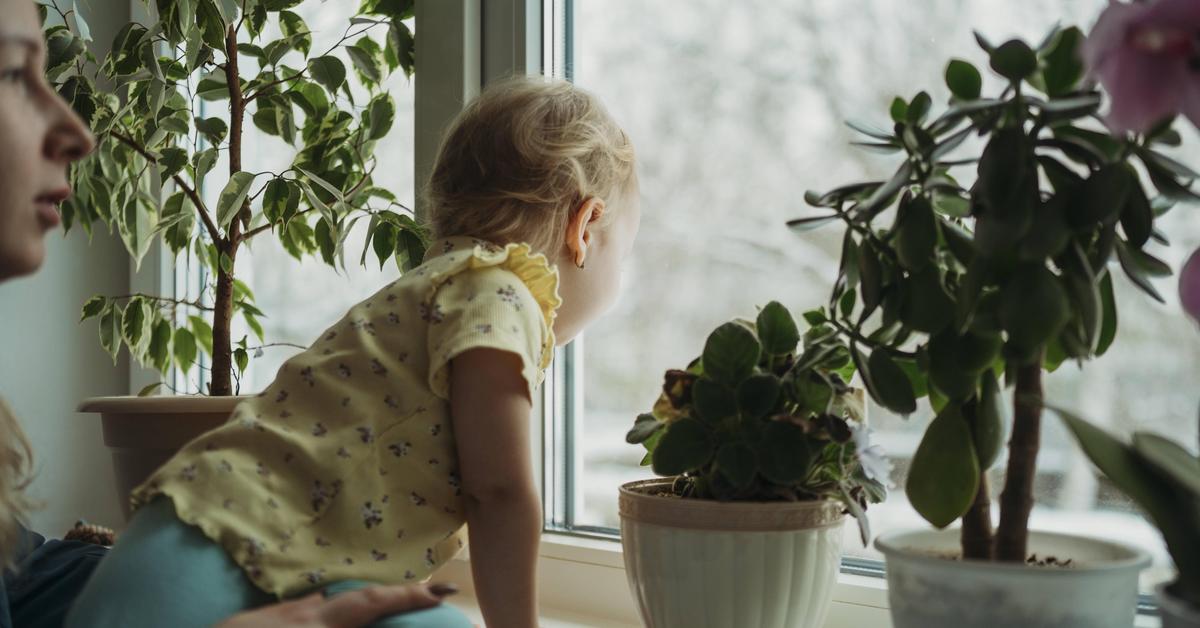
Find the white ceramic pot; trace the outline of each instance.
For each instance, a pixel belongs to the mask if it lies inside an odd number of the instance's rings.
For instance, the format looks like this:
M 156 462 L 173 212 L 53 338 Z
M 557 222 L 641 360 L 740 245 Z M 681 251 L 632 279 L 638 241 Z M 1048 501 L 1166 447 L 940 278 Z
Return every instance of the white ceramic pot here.
M 1171 585 L 1165 584 L 1157 588 L 1157 599 L 1159 606 L 1162 623 L 1162 628 L 1200 628 L 1200 610 L 1175 596 L 1171 591 Z
M 185 444 L 201 434 L 225 423 L 236 405 L 247 397 L 102 397 L 85 399 L 78 408 L 79 412 L 101 414 L 104 443 L 111 451 L 118 495 L 125 518 L 130 516 L 129 494 Z
M 658 494 L 670 488 L 671 478 L 628 483 L 620 488 L 619 505 L 625 565 L 630 586 L 645 624 L 650 628 L 820 628 L 826 616 L 840 564 L 843 514 L 841 506 L 834 502 L 724 502 L 682 499 Z
M 1144 551 L 1116 543 L 1061 534 L 1030 532 L 1029 551 L 1033 555 L 1071 561 L 1071 567 L 1041 567 L 960 559 L 959 533 L 958 529 L 892 533 L 879 537 L 874 544 L 885 555 L 890 609 L 895 628 L 1131 628 L 1136 614 L 1139 572 L 1150 564 L 1150 557 Z

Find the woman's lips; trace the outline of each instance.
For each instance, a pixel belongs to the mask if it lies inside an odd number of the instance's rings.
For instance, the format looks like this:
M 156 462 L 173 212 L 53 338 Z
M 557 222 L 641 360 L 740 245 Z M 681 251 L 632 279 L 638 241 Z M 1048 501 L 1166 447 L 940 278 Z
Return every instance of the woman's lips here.
M 71 192 L 68 186 L 42 194 L 35 199 L 35 206 L 39 221 L 42 225 L 44 229 L 49 230 L 54 228 L 61 224 L 61 217 L 57 205 L 68 198 Z

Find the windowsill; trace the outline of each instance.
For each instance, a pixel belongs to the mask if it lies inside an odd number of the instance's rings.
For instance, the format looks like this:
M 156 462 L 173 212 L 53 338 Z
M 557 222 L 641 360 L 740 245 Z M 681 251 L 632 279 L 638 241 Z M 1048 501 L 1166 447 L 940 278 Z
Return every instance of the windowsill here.
M 539 591 L 543 628 L 624 628 L 642 626 L 627 583 L 620 543 L 546 532 L 543 536 L 539 566 Z M 843 573 L 839 575 L 825 628 L 892 627 L 888 612 L 886 586 L 882 579 Z M 482 619 L 475 600 L 468 553 L 464 552 L 435 575 L 436 580 L 455 582 L 463 593 L 450 601 L 482 625 Z M 1135 628 L 1157 628 L 1160 624 L 1156 617 L 1138 615 Z

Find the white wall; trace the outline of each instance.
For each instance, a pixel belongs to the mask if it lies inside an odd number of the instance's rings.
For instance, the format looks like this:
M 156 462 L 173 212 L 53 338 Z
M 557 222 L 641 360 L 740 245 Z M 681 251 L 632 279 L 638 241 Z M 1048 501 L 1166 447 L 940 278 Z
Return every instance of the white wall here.
M 0 395 L 7 400 L 33 443 L 37 474 L 29 493 L 42 507 L 31 515 L 30 527 L 48 536 L 59 537 L 79 518 L 117 527 L 122 521 L 109 454 L 103 444 L 98 416 L 75 413 L 77 402 L 89 396 L 128 394 L 130 369 L 124 358 L 117 364 L 100 348 L 95 321 L 78 324 L 80 306 L 93 294 L 126 294 L 130 281 L 129 263 L 120 240 L 100 227 L 90 243 L 85 233 L 77 228 L 65 239 L 60 231 L 47 237 L 47 261 L 37 275 L 0 285 Z M 131 0 L 91 0 L 80 2 L 97 43 L 93 50 L 99 57 L 105 52 L 117 30 L 130 19 Z

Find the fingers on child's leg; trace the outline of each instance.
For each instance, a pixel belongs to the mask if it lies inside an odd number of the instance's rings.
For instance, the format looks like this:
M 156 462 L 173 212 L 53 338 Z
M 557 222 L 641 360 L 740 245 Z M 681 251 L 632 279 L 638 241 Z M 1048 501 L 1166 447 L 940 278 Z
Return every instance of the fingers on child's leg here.
M 340 594 L 327 600 L 321 611 L 321 619 L 332 628 L 357 627 L 384 616 L 395 613 L 432 607 L 440 604 L 440 598 L 432 593 L 426 585 L 395 585 L 393 586 L 374 586 Z

